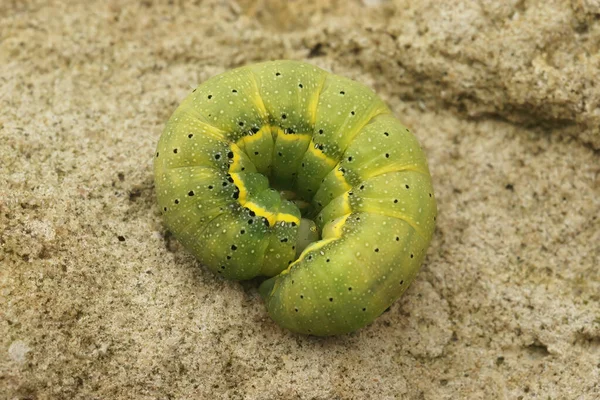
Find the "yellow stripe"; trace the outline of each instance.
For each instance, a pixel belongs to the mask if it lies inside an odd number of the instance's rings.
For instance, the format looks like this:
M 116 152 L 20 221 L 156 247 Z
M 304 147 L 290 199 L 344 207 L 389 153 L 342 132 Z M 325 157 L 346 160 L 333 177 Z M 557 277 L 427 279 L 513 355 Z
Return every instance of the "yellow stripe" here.
M 343 214 L 350 214 L 352 210 L 351 209 L 349 201 L 349 192 L 345 192 L 342 199 L 343 203 Z
M 260 205 L 248 200 L 248 192 L 243 182 L 238 173 L 230 173 L 230 175 L 239 190 L 239 196 L 238 201 L 240 205 L 249 209 L 259 216 L 266 218 L 271 226 L 273 226 L 278 222 L 284 222 L 291 223 L 293 222 L 299 225 L 300 219 L 291 214 L 283 213 L 274 213 L 269 211 Z
M 239 189 L 239 193 L 238 202 L 243 206 L 246 202 L 246 198 L 248 193 L 246 188 L 243 182 L 238 173 L 230 173 L 230 175 L 234 182 L 233 182 L 237 187 Z
M 277 220 L 276 218 L 276 214 L 269 211 L 260 205 L 250 201 L 247 202 L 242 204 L 245 208 L 246 207 L 252 211 L 258 216 L 266 218 L 271 226 L 273 226 Z
M 323 239 L 316 242 L 311 243 L 310 245 L 306 247 L 299 257 L 298 262 L 302 260 L 306 255 L 309 252 L 317 250 L 334 241 L 340 238 L 330 238 L 328 239 Z
M 262 139 L 266 133 L 270 134 L 271 133 L 270 128 L 270 126 L 266 125 L 268 126 L 263 126 L 257 133 L 253 134 L 249 134 L 240 138 L 237 143 L 239 147 L 244 147 L 252 143 L 262 140 Z
M 241 161 L 244 148 L 251 143 L 261 140 L 267 134 L 271 134 L 276 137 L 290 141 L 305 139 L 309 138 L 310 134 L 285 134 L 281 128 L 274 126 L 265 125 L 255 134 L 250 134 L 242 137 L 236 143 L 232 143 L 230 147 L 234 155 L 233 161 L 228 171 L 239 191 L 239 195 L 238 200 L 239 204 L 251 210 L 258 216 L 266 218 L 272 227 L 278 222 L 294 223 L 299 224 L 300 220 L 294 215 L 286 213 L 275 213 L 270 211 L 258 204 L 248 200 L 248 192 L 239 173 L 233 172 L 241 169 Z
M 347 213 L 326 225 L 323 231 L 323 239 L 313 243 L 306 247 L 297 260 L 292 263 L 283 273 L 288 273 L 291 268 L 295 265 L 303 260 L 309 252 L 317 250 L 341 238 L 343 232 L 343 228 L 347 220 L 351 213 Z
M 274 213 L 269 211 L 262 206 L 251 201 L 249 201 L 242 204 L 245 208 L 246 207 L 252 211 L 258 216 L 266 218 L 271 226 L 273 226 L 278 222 L 285 222 L 290 223 L 294 222 L 299 225 L 300 219 L 291 214 L 283 213 Z
M 308 253 L 308 252 L 312 251 L 317 250 L 334 241 L 338 239 L 339 238 L 333 238 L 329 239 L 323 239 L 316 242 L 314 242 L 307 246 L 304 250 L 300 255 L 298 259 L 291 264 L 289 266 L 285 271 L 285 273 L 288 273 L 291 268 L 295 265 L 299 263 L 305 258 Z
M 351 214 L 349 213 L 344 215 L 329 223 L 324 227 L 322 237 L 328 239 L 333 239 L 340 238 L 342 235 L 343 228 L 348 218 Z
M 241 168 L 241 163 L 243 151 L 234 143 L 231 143 L 230 148 L 233 153 L 234 153 L 233 162 L 230 164 L 229 169 L 230 174 L 239 171 Z
M 287 222 L 289 223 L 294 222 L 299 225 L 300 223 L 300 219 L 291 214 L 283 213 L 278 213 L 277 216 L 277 222 Z
M 273 226 L 278 222 L 287 222 L 289 223 L 294 222 L 299 225 L 300 219 L 291 214 L 283 213 L 274 213 L 269 211 L 262 206 L 251 201 L 248 201 L 241 205 L 246 207 L 252 211 L 258 216 L 266 218 L 271 226 Z
M 347 191 L 351 189 L 353 187 L 349 184 L 348 184 L 343 173 L 338 169 L 340 168 L 336 168 L 334 172 L 334 175 L 338 181 L 342 184 L 345 191 Z
M 284 131 L 278 126 L 270 126 L 274 141 L 278 136 L 285 136 Z
M 289 142 L 305 140 L 309 139 L 311 136 L 310 134 L 300 133 L 289 134 L 285 134 L 283 130 L 281 128 L 277 127 L 273 127 L 274 137 L 277 140 L 283 140 Z
M 325 161 L 325 163 L 331 166 L 331 167 L 335 166 L 338 162 L 338 161 L 328 157 L 323 153 L 320 149 L 316 148 L 315 143 L 311 140 L 308 150 L 309 152 L 319 159 Z

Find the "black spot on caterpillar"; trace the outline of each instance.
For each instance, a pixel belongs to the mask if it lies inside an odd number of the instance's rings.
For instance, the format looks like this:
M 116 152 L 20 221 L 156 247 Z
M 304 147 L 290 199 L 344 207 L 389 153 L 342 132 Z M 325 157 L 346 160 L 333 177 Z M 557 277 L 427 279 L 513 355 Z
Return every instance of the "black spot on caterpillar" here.
M 170 118 L 160 139 L 154 160 L 157 195 L 166 225 L 178 240 L 209 269 L 229 279 L 248 279 L 258 276 L 270 277 L 259 288 L 271 317 L 283 327 L 306 334 L 327 335 L 346 333 L 367 325 L 388 308 L 407 288 L 418 272 L 434 230 L 437 210 L 426 159 L 415 137 L 392 114 L 386 105 L 366 86 L 302 62 L 274 61 L 238 68 L 209 79 L 186 98 Z

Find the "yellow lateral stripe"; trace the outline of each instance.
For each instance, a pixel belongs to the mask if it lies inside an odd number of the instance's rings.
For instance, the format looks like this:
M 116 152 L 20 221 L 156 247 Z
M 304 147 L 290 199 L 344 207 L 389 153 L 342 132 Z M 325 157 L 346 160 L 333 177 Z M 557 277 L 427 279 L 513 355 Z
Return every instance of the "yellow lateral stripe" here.
M 275 139 L 278 140 L 283 140 L 287 142 L 290 142 L 304 140 L 310 139 L 311 135 L 306 133 L 294 133 L 286 134 L 279 128 L 276 129 L 278 130 L 274 130 L 275 134 Z
M 262 206 L 252 201 L 249 201 L 242 205 L 253 211 L 257 216 L 266 218 L 269 222 L 270 226 L 274 226 L 278 222 L 284 222 L 300 224 L 300 219 L 291 214 L 283 213 L 277 213 L 271 212 Z
M 278 213 L 277 216 L 277 222 L 290 222 L 288 223 L 294 222 L 299 225 L 300 223 L 300 219 L 295 216 L 291 214 L 283 213 Z
M 241 204 L 245 207 L 251 210 L 252 211 L 258 216 L 266 218 L 271 226 L 273 226 L 276 222 L 277 221 L 276 214 L 267 210 L 267 209 L 251 201 L 249 201 L 244 204 Z
M 229 167 L 229 171 L 230 173 L 238 171 L 241 167 L 241 163 L 243 151 L 234 143 L 231 143 L 230 147 L 232 152 L 234 153 L 234 156 L 232 162 Z
M 239 147 L 245 147 L 245 146 L 258 141 L 262 139 L 265 134 L 266 134 L 268 130 L 270 135 L 270 127 L 267 125 L 261 128 L 257 133 L 250 133 L 240 138 L 237 143 Z
M 271 125 L 273 126 L 270 126 L 273 139 L 275 140 L 278 136 L 284 136 L 285 133 L 284 132 L 279 126 Z
M 350 214 L 352 210 L 351 209 L 349 199 L 349 192 L 345 192 L 343 196 L 343 214 Z
M 276 126 L 265 125 L 256 133 L 250 133 L 246 135 L 241 137 L 236 143 L 240 148 L 244 148 L 248 145 L 259 140 L 263 139 L 265 134 L 271 134 L 274 140 L 278 138 L 283 140 L 290 141 L 304 140 L 313 136 L 308 133 L 294 133 L 286 134 L 280 127 Z
M 246 153 L 247 150 L 245 146 L 246 146 L 246 144 L 242 136 L 237 142 L 233 143 L 232 142 L 232 146 L 234 143 L 242 152 Z
M 230 173 L 230 175 L 234 182 L 233 182 L 239 190 L 239 194 L 238 201 L 243 207 L 246 202 L 246 198 L 248 193 L 246 188 L 242 180 L 239 175 L 241 174 L 237 173 Z
M 301 254 L 298 260 L 299 261 L 300 261 L 305 257 L 308 252 L 312 251 L 317 250 L 334 241 L 340 238 L 331 238 L 329 239 L 324 239 L 314 242 L 307 246 Z
M 302 261 L 309 252 L 317 250 L 341 238 L 342 237 L 343 227 L 351 213 L 348 213 L 338 218 L 331 223 L 327 224 L 323 232 L 323 239 L 315 242 L 306 247 L 297 260 L 291 264 L 283 273 L 288 273 L 291 268 L 296 264 Z
M 334 174 L 337 179 L 337 180 L 341 182 L 343 186 L 345 191 L 347 191 L 351 189 L 353 187 L 349 184 L 348 184 L 343 173 L 339 169 L 337 166 L 335 170 L 334 169 Z
M 288 273 L 291 268 L 295 265 L 302 261 L 308 253 L 308 252 L 316 250 L 323 247 L 329 243 L 330 243 L 340 238 L 332 238 L 330 239 L 323 239 L 312 243 L 303 250 L 298 259 L 291 264 L 290 263 L 289 267 L 283 272 Z
M 348 213 L 325 225 L 323 232 L 323 238 L 329 239 L 329 238 L 333 239 L 342 237 L 342 231 L 344 224 L 345 226 L 346 221 L 351 214 Z
M 301 220 L 292 214 L 284 213 L 277 213 L 271 212 L 262 206 L 254 202 L 248 200 L 249 193 L 242 180 L 239 173 L 233 172 L 239 169 L 241 164 L 241 154 L 245 153 L 242 149 L 251 143 L 261 140 L 265 134 L 270 133 L 274 138 L 280 138 L 288 141 L 292 141 L 304 139 L 308 139 L 312 136 L 309 134 L 285 134 L 283 130 L 276 126 L 265 125 L 255 134 L 252 133 L 242 137 L 235 143 L 231 143 L 230 147 L 234 155 L 229 171 L 231 177 L 239 190 L 239 195 L 238 200 L 239 204 L 251 210 L 258 216 L 266 218 L 270 225 L 273 226 L 278 222 L 293 223 L 299 224 Z
M 332 167 L 336 165 L 338 161 L 328 157 L 323 153 L 320 149 L 316 148 L 315 144 L 311 139 L 311 142 L 308 148 L 308 151 L 312 153 L 315 157 L 324 161 L 329 165 Z
M 283 213 L 273 213 L 258 204 L 247 200 L 248 192 L 238 173 L 230 173 L 230 175 L 239 190 L 239 194 L 238 201 L 240 205 L 249 209 L 259 216 L 266 218 L 271 226 L 273 226 L 278 222 L 286 222 L 299 224 L 300 222 L 299 218 L 291 214 Z

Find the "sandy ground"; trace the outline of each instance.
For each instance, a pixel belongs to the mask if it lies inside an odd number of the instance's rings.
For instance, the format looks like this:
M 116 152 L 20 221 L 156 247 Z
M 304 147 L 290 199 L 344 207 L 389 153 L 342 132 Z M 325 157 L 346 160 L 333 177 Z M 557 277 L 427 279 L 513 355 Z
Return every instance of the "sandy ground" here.
M 600 156 L 600 5 L 594 0 L 325 1 L 321 2 L 241 1 L 25 1 L 0 1 L 0 398 L 13 399 L 460 399 L 600 399 Z M 370 326 L 351 335 L 325 339 L 297 336 L 278 328 L 268 317 L 253 282 L 233 283 L 214 277 L 189 256 L 162 226 L 153 188 L 152 155 L 165 121 L 187 92 L 210 76 L 245 63 L 280 58 L 304 60 L 371 85 L 418 137 L 427 153 L 439 204 L 438 227 L 421 274 L 400 301 Z

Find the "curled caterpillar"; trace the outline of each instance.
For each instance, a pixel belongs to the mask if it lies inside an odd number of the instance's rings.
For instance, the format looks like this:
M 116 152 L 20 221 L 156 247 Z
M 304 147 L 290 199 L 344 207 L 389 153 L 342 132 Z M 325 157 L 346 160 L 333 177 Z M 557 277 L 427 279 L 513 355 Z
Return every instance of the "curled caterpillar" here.
M 241 280 L 261 276 L 270 277 L 258 288 L 271 317 L 282 326 L 296 332 L 317 335 L 330 335 L 350 332 L 369 324 L 401 295 L 418 272 L 435 227 L 436 205 L 426 159 L 415 137 L 392 114 L 386 105 L 366 86 L 302 62 L 272 61 L 238 68 L 209 79 L 190 94 L 175 111 L 167 123 L 158 145 L 155 160 L 155 176 L 158 201 L 167 226 L 178 240 L 208 268 L 226 278 Z

